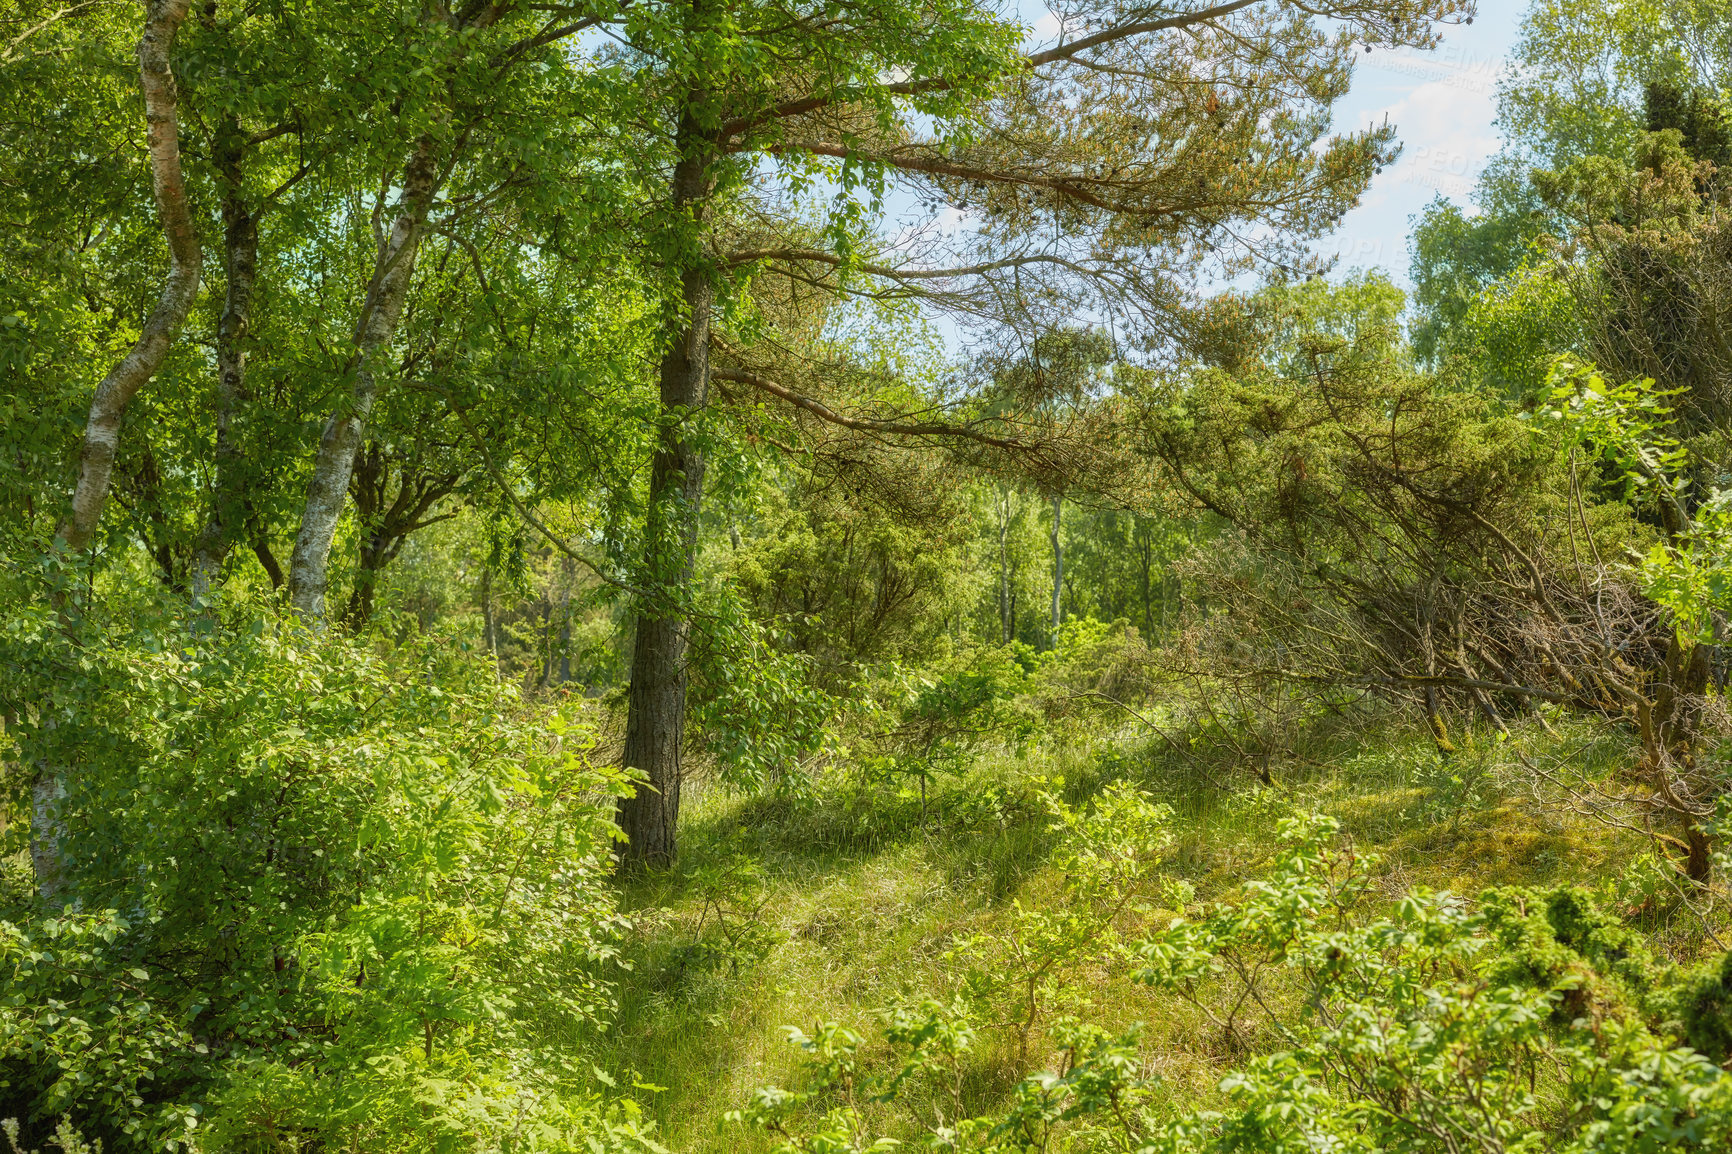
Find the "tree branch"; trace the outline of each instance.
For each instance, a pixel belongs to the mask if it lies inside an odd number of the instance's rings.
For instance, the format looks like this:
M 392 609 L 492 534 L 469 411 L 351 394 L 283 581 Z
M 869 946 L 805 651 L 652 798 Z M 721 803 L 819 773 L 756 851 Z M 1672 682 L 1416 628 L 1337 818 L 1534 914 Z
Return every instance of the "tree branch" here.
M 867 274 L 897 280 L 935 280 L 977 275 L 1005 268 L 1017 268 L 1032 264 L 1053 264 L 1076 270 L 1078 265 L 1068 259 L 1048 254 L 1033 254 L 947 269 L 906 269 L 873 264 L 851 264 L 835 254 L 815 249 L 761 249 L 736 251 L 726 258 L 731 266 L 762 260 L 806 261 L 827 264 L 835 268 L 849 267 Z
M 711 371 L 712 377 L 745 385 L 776 397 L 829 423 L 857 431 L 899 436 L 944 437 L 967 440 L 993 447 L 1016 451 L 1026 451 L 1035 447 L 1027 442 L 993 435 L 968 426 L 852 418 L 839 413 L 820 402 L 767 379 L 742 370 L 714 367 Z

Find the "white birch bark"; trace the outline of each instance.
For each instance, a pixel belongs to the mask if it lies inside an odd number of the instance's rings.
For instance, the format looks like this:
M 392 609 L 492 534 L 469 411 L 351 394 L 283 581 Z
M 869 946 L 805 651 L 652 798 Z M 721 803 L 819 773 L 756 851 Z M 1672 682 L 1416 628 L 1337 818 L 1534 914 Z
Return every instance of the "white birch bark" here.
M 379 361 L 389 350 L 412 280 L 416 257 L 438 177 L 432 141 L 422 140 L 405 171 L 399 214 L 380 246 L 354 338 L 354 348 L 346 367 L 353 381 L 340 407 L 325 422 L 289 570 L 289 603 L 305 624 L 318 628 L 325 624 L 330 552 L 347 493 L 354 462 L 377 394 Z
M 124 413 L 131 400 L 158 370 L 193 304 L 200 281 L 201 251 L 189 210 L 178 145 L 178 94 L 169 59 L 173 43 L 189 8 L 189 0 L 150 0 L 137 52 L 147 127 L 147 146 L 154 194 L 172 262 L 163 289 L 134 346 L 95 389 L 84 435 L 70 517 L 56 535 L 71 552 L 83 551 L 95 537 L 108 493 Z
M 147 131 L 146 141 L 154 195 L 170 255 L 170 268 L 157 302 L 132 348 L 95 389 L 83 438 L 70 515 L 57 531 L 57 540 L 70 552 L 83 552 L 95 538 L 110 487 L 124 413 L 131 400 L 157 372 L 192 307 L 199 286 L 202 254 L 190 214 L 178 145 L 178 90 L 171 66 L 172 46 L 189 9 L 189 0 L 149 0 L 137 52 Z M 64 896 L 66 882 L 58 808 L 65 793 L 63 769 L 40 763 L 32 783 L 31 859 L 39 897 L 51 907 Z

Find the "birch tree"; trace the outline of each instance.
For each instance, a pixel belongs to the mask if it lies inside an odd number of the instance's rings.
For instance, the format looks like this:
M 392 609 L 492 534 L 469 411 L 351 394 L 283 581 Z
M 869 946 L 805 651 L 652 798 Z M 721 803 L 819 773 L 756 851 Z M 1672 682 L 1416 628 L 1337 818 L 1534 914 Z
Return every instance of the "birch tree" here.
M 546 188 L 572 176 L 569 165 L 552 180 L 545 179 L 573 150 L 568 142 L 553 146 L 538 131 L 519 132 L 517 117 L 553 117 L 563 110 L 558 95 L 571 74 L 570 60 L 554 47 L 599 21 L 580 6 L 531 6 L 508 0 L 482 0 L 422 17 L 413 50 L 403 61 L 418 63 L 400 74 L 402 110 L 392 105 L 394 120 L 407 128 L 401 148 L 384 175 L 374 213 L 380 225 L 370 272 L 346 350 L 335 367 L 343 386 L 325 420 L 307 485 L 288 576 L 288 601 L 303 620 L 317 625 L 325 620 L 331 551 L 370 414 L 392 372 L 391 353 L 425 239 L 432 232 L 449 231 L 455 221 L 526 186 Z M 571 180 L 573 200 L 582 193 Z
M 171 260 L 157 303 L 144 322 L 134 346 L 95 389 L 85 427 L 70 512 L 56 535 L 68 550 L 83 551 L 95 537 L 107 498 L 124 415 L 132 399 L 155 375 L 191 308 L 199 287 L 202 254 L 189 207 L 180 154 L 178 92 L 169 57 L 189 6 L 188 0 L 149 0 L 137 51 L 153 195 Z

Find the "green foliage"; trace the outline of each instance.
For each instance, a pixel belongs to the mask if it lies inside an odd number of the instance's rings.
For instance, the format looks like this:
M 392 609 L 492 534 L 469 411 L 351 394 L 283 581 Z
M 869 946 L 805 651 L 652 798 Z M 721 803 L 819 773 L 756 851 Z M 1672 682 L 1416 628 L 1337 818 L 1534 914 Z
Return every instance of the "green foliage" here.
M 279 1142 L 359 1145 L 370 1150 L 567 1149 L 582 1136 L 633 1143 L 631 1118 L 605 1119 L 594 1106 L 586 1067 L 540 1049 L 541 1030 L 604 1020 L 612 1003 L 608 970 L 620 924 L 604 881 L 611 843 L 610 800 L 625 788 L 619 774 L 588 763 L 588 731 L 556 712 L 526 708 L 476 663 L 435 635 L 391 651 L 290 631 L 237 606 L 228 620 L 137 603 L 115 618 L 85 619 L 73 641 L 51 613 L 11 613 L 5 626 L 6 700 L 23 713 L 14 732 L 26 763 L 48 766 L 61 792 L 46 830 L 63 894 L 86 912 L 44 918 L 19 909 L 6 931 L 0 1060 L 16 1100 L 37 1120 L 67 1112 L 117 1150 L 177 1143 L 193 1149 L 276 1149 Z
M 765 921 L 766 906 L 770 900 L 762 868 L 751 858 L 738 855 L 715 865 L 702 865 L 686 871 L 684 879 L 687 889 L 700 902 L 700 911 L 689 943 L 679 956 L 677 966 L 724 964 L 736 976 L 742 968 L 761 961 L 777 943 L 777 937 Z
M 1414 771 L 1413 783 L 1427 791 L 1421 810 L 1428 815 L 1448 821 L 1453 828 L 1458 828 L 1463 816 L 1484 806 L 1491 798 L 1495 783 L 1493 775 L 1500 762 L 1506 738 L 1500 732 L 1489 742 L 1458 749 L 1446 757 L 1434 749 Z
M 1078 812 L 1051 794 L 1041 796 L 1053 819 L 1052 832 L 1059 836 L 1052 863 L 1063 875 L 1063 896 L 1048 909 L 1014 903 L 1011 925 L 1002 933 L 966 937 L 951 950 L 950 959 L 961 964 L 963 988 L 973 1019 L 1013 1030 L 1020 1051 L 1026 1052 L 1032 1032 L 1043 1018 L 1057 1011 L 1081 1008 L 1067 992 L 1077 966 L 1121 961 L 1128 955 L 1118 924 L 1133 915 L 1146 913 L 1156 868 L 1171 842 L 1171 808 L 1155 804 L 1128 784 L 1109 785 L 1086 811 Z
M 1732 1056 L 1732 951 L 1719 959 L 1700 966 L 1680 983 L 1671 998 L 1681 1027 L 1682 1035 L 1689 1046 L 1722 1065 Z
M 179 1129 L 194 1130 L 200 1121 L 198 1108 L 168 1109 L 155 1120 L 157 1133 L 146 1134 L 145 1095 L 158 1093 L 156 1083 L 172 1086 L 186 1076 L 188 1066 L 210 1050 L 189 1032 L 151 986 L 151 974 L 138 965 L 125 937 L 130 926 L 111 911 L 100 915 L 69 914 L 25 926 L 0 922 L 0 989 L 4 990 L 4 1008 L 0 1010 L 0 1061 L 5 1069 L 3 1088 L 34 1100 L 34 1114 L 46 1119 L 71 1114 L 102 1119 L 128 1138 L 180 1139 Z
M 1220 695 L 1294 708 L 1334 708 L 1326 687 L 1362 686 L 1434 709 L 1436 695 L 1423 687 L 1439 678 L 1508 682 L 1514 653 L 1549 680 L 1532 631 L 1511 628 L 1519 617 L 1546 631 L 1557 600 L 1511 598 L 1506 565 L 1569 566 L 1584 552 L 1618 555 L 1628 534 L 1622 511 L 1605 506 L 1577 515 L 1571 434 L 1479 390 L 1414 370 L 1400 341 L 1399 295 L 1373 277 L 1362 283 L 1284 291 L 1266 306 L 1279 323 L 1260 321 L 1255 297 L 1244 310 L 1250 336 L 1233 366 L 1209 364 L 1141 387 L 1138 439 L 1172 482 L 1223 526 L 1184 568 L 1193 608 L 1178 666 L 1203 684 L 1220 675 Z M 1497 670 L 1449 640 L 1450 672 L 1444 672 L 1416 621 L 1499 633 Z M 1310 701 L 1292 697 L 1314 686 Z
M 101 1154 L 101 1142 L 87 1143 L 72 1125 L 69 1119 L 62 1118 L 49 1141 L 64 1154 Z M 36 1154 L 36 1152 L 23 1150 L 19 1143 L 21 1129 L 16 1119 L 9 1118 L 0 1121 L 0 1132 L 5 1132 L 12 1154 Z
M 752 791 L 777 786 L 798 790 L 803 782 L 802 766 L 834 741 L 828 727 L 839 711 L 840 702 L 816 683 L 812 659 L 804 653 L 789 652 L 777 644 L 776 630 L 747 616 L 729 590 L 699 620 L 692 661 L 696 678 L 689 711 L 703 749 L 715 758 L 724 782 Z
M 1137 1032 L 1115 1033 L 1074 1017 L 1053 1029 L 1056 1068 L 1024 1077 L 1002 1111 L 956 1114 L 922 1126 L 922 1139 L 934 1149 L 1004 1152 L 1142 1150 L 1169 1154 L 1457 1150 L 1610 1152 L 1717 1149 L 1732 1138 L 1732 1077 L 1643 1018 L 1637 1001 L 1651 983 L 1652 967 L 1638 939 L 1578 890 L 1497 889 L 1473 906 L 1454 897 L 1417 890 L 1386 904 L 1370 885 L 1372 860 L 1337 842 L 1335 822 L 1305 814 L 1283 821 L 1280 849 L 1267 873 L 1197 918 L 1167 917 L 1135 944 L 1142 982 L 1196 1007 L 1225 1035 L 1246 1041 L 1258 1030 L 1275 1044 L 1220 1080 L 1220 1109 L 1200 1109 L 1172 1098 L 1139 1058 Z M 803 1091 L 762 1090 L 735 1119 L 772 1130 L 778 1151 L 860 1151 L 891 1144 L 869 1128 L 864 1102 L 897 1099 L 922 1079 L 944 1081 L 976 1044 L 977 1030 L 965 1007 L 928 1001 L 884 1016 L 893 1073 L 873 1078 L 859 1064 L 859 1035 L 833 1026 L 796 1038 L 810 1053 Z M 1699 1037 L 1722 1004 L 1704 978 L 1684 985 Z
M 1409 241 L 1410 272 L 1414 285 L 1412 339 L 1416 356 L 1425 364 L 1443 365 L 1455 351 L 1461 337 L 1459 327 L 1483 292 L 1518 271 L 1542 224 L 1533 213 L 1516 208 L 1500 211 L 1495 207 L 1470 218 L 1459 206 L 1439 198 L 1429 205 L 1415 225 Z
M 715 559 L 759 621 L 774 622 L 785 647 L 813 658 L 819 675 L 835 689 L 850 682 L 859 664 L 920 660 L 940 644 L 948 623 L 961 613 L 979 580 L 962 548 L 962 521 L 956 493 L 943 491 L 931 461 L 908 464 L 873 463 L 885 471 L 879 492 L 837 493 L 834 480 L 803 469 L 768 479 L 742 498 L 749 503 L 732 544 Z
M 1650 379 L 1613 384 L 1593 366 L 1581 366 L 1560 358 L 1552 370 L 1554 418 L 1567 419 L 1580 436 L 1615 468 L 1624 499 L 1659 505 L 1668 535 L 1637 557 L 1633 568 L 1645 594 L 1666 611 L 1679 645 L 1687 647 L 1714 643 L 1718 622 L 1732 608 L 1732 491 L 1717 489 L 1705 494 L 1686 513 L 1690 476 L 1697 463 L 1688 447 L 1674 435 L 1677 422 L 1670 400 L 1682 390 L 1662 390 Z
M 1458 330 L 1451 336 L 1468 370 L 1487 388 L 1515 400 L 1531 404 L 1545 400 L 1551 365 L 1557 354 L 1581 344 L 1578 309 L 1566 279 L 1546 262 L 1524 263 L 1506 276 L 1496 280 L 1471 299 L 1460 318 Z
M 982 646 L 921 670 L 890 666 L 861 687 L 870 689 L 855 720 L 865 731 L 859 769 L 864 779 L 918 781 L 922 799 L 934 774 L 960 774 L 988 744 L 1022 745 L 1040 729 L 1040 719 L 1030 710 L 1025 696 L 1030 687 L 1029 670 L 1038 659 L 1027 647 L 1014 642 L 1011 646 Z
M 1686 534 L 1670 543 L 1656 543 L 1640 560 L 1637 569 L 1644 593 L 1668 612 L 1680 645 L 1713 644 L 1717 633 L 1717 623 L 1732 607 L 1732 506 L 1732 492 L 1718 489 L 1697 509 Z

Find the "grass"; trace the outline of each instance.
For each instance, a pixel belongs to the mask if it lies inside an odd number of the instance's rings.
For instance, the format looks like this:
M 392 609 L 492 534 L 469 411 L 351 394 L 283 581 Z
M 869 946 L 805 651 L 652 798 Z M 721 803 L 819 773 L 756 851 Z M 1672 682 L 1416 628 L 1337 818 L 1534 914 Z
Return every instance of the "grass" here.
M 718 1121 L 759 1087 L 795 1081 L 798 1056 L 785 1030 L 833 1020 L 868 1035 L 876 1010 L 894 1003 L 955 992 L 960 968 L 946 956 L 968 934 L 1005 935 L 1014 921 L 1014 903 L 1045 909 L 1063 897 L 1063 880 L 1049 862 L 1055 836 L 1031 789 L 1043 779 L 1078 806 L 1111 780 L 1128 780 L 1173 809 L 1175 837 L 1163 869 L 1193 886 L 1200 902 L 1227 898 L 1273 858 L 1275 822 L 1297 807 L 1328 812 L 1357 850 L 1377 855 L 1376 885 L 1391 898 L 1417 886 L 1472 895 L 1489 886 L 1577 884 L 1622 876 L 1647 848 L 1644 838 L 1588 820 L 1535 792 L 1508 751 L 1477 736 L 1440 779 L 1436 756 L 1418 730 L 1380 728 L 1320 734 L 1267 790 L 1242 770 L 1225 792 L 1203 784 L 1196 764 L 1129 731 L 1047 743 L 1029 752 L 990 752 L 960 777 L 936 783 L 928 796 L 831 780 L 806 797 L 737 798 L 718 788 L 699 789 L 688 803 L 680 868 L 634 881 L 624 901 L 639 917 L 617 1021 L 603 1040 L 599 1063 L 654 1087 L 646 1106 L 673 1151 L 758 1151 L 770 1146 L 763 1136 Z M 1190 1007 L 1160 1000 L 1115 968 L 1084 964 L 1069 973 L 1065 999 L 1111 1030 L 1141 1023 L 1143 1060 L 1186 1103 L 1207 1103 L 1225 1067 L 1243 1054 Z M 1024 1058 L 1002 1037 L 980 1048 L 964 1089 L 972 1108 L 991 1109 L 1029 1072 L 1055 1060 L 1040 1043 Z M 1617 742 L 1585 743 L 1576 759 L 1583 774 L 1609 774 L 1624 754 Z M 937 1102 L 916 1100 L 905 1118 L 872 1106 L 885 1133 L 908 1133 Z M 1701 946 L 1700 927 L 1667 923 L 1650 927 L 1678 953 Z M 1208 775 L 1221 782 L 1232 767 L 1216 763 Z M 868 1064 L 888 1055 L 868 1048 Z

